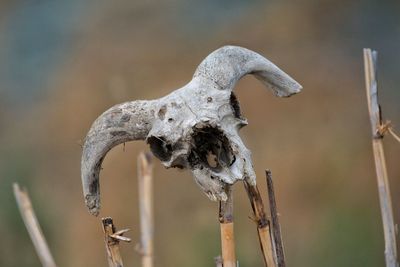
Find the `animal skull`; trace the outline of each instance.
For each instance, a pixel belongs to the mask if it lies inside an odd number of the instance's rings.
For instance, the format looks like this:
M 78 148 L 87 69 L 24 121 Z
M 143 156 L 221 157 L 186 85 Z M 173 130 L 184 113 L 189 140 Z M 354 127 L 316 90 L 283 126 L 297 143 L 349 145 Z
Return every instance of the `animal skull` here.
M 242 117 L 239 104 L 233 92 L 233 88 L 238 80 L 246 74 L 253 74 L 263 83 L 271 88 L 276 96 L 283 97 L 288 97 L 300 91 L 303 87 L 272 63 L 257 53 L 244 48 L 233 46 L 225 46 L 213 52 L 203 60 L 196 70 L 192 80 L 186 85 L 159 99 L 147 101 L 133 101 L 117 105 L 104 112 L 93 124 L 85 140 L 81 165 L 83 189 L 86 204 L 92 214 L 97 215 L 100 207 L 99 176 L 102 162 L 107 152 L 113 147 L 121 143 L 133 140 L 146 140 L 152 152 L 167 168 L 174 167 L 191 170 L 196 182 L 211 200 L 227 200 L 226 187 L 244 179 L 249 183 L 255 185 L 256 181 L 251 159 L 251 153 L 244 145 L 238 133 L 239 129 L 247 124 L 246 119 Z

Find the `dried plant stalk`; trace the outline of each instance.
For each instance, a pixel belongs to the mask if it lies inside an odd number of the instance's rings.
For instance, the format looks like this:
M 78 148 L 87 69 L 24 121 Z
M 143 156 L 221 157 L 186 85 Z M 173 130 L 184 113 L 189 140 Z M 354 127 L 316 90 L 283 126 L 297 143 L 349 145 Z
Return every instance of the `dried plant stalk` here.
M 397 255 L 396 234 L 393 216 L 393 211 L 392 207 L 390 189 L 383 146 L 383 135 L 380 130 L 383 124 L 382 125 L 381 111 L 378 102 L 378 93 L 376 76 L 377 72 L 377 52 L 370 49 L 364 49 L 364 62 L 367 98 L 368 103 L 368 107 L 372 130 L 372 141 L 375 165 L 376 169 L 378 188 L 383 225 L 385 244 L 385 258 L 387 267 L 398 267 Z
M 271 234 L 270 223 L 266 217 L 263 204 L 262 199 L 257 186 L 249 184 L 245 180 L 244 184 L 253 210 L 254 215 L 254 219 L 257 225 L 258 236 L 263 256 L 264 262 L 267 267 L 276 267 L 275 256 Z
M 106 247 L 107 256 L 109 267 L 123 267 L 123 263 L 119 247 L 119 241 L 130 241 L 130 239 L 121 237 L 119 233 L 122 235 L 122 233 L 128 231 L 126 230 L 121 231 L 123 232 L 116 232 L 116 229 L 113 223 L 113 222 L 112 218 L 108 217 L 104 218 L 102 218 L 102 223 L 104 235 L 104 239 Z
M 153 240 L 154 230 L 153 195 L 153 173 L 152 175 L 153 168 L 151 159 L 151 155 L 148 153 L 141 153 L 138 157 L 138 179 L 139 209 L 140 215 L 141 237 L 140 251 L 142 258 L 142 267 L 153 267 Z
M 232 189 L 229 185 L 226 190 L 227 197 L 227 201 L 220 201 L 219 212 L 219 216 L 221 236 L 222 259 L 224 267 L 236 267 L 236 261 L 235 246 L 234 233 L 233 210 L 233 202 Z
M 38 256 L 41 262 L 43 267 L 56 267 L 54 259 L 51 253 L 41 229 L 38 221 L 32 206 L 28 193 L 25 189 L 21 189 L 17 183 L 14 183 L 13 186 L 14 193 L 18 207 L 25 225 L 36 250 Z
M 286 266 L 285 261 L 284 251 L 282 238 L 281 233 L 281 229 L 278 216 L 277 207 L 275 196 L 274 186 L 273 185 L 272 174 L 270 170 L 266 170 L 266 177 L 268 193 L 271 218 L 272 224 L 272 228 L 274 244 L 277 262 L 277 266 L 280 267 L 284 267 Z

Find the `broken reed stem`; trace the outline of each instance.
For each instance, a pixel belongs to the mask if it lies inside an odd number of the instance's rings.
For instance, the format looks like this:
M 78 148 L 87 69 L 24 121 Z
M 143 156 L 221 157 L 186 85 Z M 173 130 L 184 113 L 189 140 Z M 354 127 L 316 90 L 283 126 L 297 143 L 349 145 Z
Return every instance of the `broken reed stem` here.
M 137 163 L 138 167 L 138 187 L 140 220 L 141 234 L 140 252 L 142 259 L 142 267 L 153 267 L 153 240 L 154 230 L 153 195 L 153 167 L 150 153 L 140 153 Z
M 121 230 L 116 232 L 116 227 L 114 226 L 113 221 L 111 217 L 102 218 L 102 223 L 104 235 L 104 239 L 106 248 L 107 256 L 109 267 L 123 267 L 123 263 L 122 258 L 120 253 L 119 244 L 120 241 L 131 242 L 130 238 L 125 237 L 121 236 L 126 232 L 130 230 L 128 229 Z
M 222 259 L 222 263 L 223 267 L 236 267 L 235 243 L 234 236 L 233 210 L 233 202 L 232 187 L 228 185 L 226 192 L 228 197 L 226 202 L 220 201 L 219 204 L 219 216 L 221 236 Z
M 54 259 L 50 251 L 36 216 L 31 203 L 28 193 L 25 189 L 21 189 L 17 183 L 14 183 L 13 186 L 14 193 L 19 210 L 25 225 L 36 250 L 36 252 L 41 262 L 43 267 L 56 267 Z
M 393 137 L 396 141 L 400 142 L 400 137 L 395 133 L 391 127 L 390 126 L 388 130 Z
M 381 134 L 379 130 L 382 125 L 381 109 L 378 103 L 378 93 L 376 76 L 377 72 L 377 52 L 370 49 L 364 49 L 364 64 L 365 72 L 366 90 L 369 114 L 372 128 L 372 141 L 373 149 L 376 171 L 380 204 L 383 224 L 385 244 L 385 258 L 387 267 L 398 267 L 397 256 L 396 233 L 395 229 L 388 176 L 387 172 L 383 146 L 383 134 Z
M 257 185 L 250 185 L 245 179 L 244 185 L 248 195 L 252 208 L 254 216 L 254 219 L 257 225 L 257 228 L 260 245 L 262 252 L 265 266 L 270 267 L 276 267 L 274 252 L 273 243 L 271 236 L 270 222 L 268 220 L 265 213 L 264 206 L 261 196 L 258 189 Z
M 274 244 L 276 254 L 277 264 L 278 267 L 284 267 L 286 266 L 285 261 L 284 251 L 282 238 L 281 233 L 281 229 L 278 216 L 277 207 L 275 196 L 274 186 L 273 185 L 272 174 L 270 170 L 266 170 L 266 177 L 268 194 L 269 200 L 269 204 L 271 216 L 272 228 Z

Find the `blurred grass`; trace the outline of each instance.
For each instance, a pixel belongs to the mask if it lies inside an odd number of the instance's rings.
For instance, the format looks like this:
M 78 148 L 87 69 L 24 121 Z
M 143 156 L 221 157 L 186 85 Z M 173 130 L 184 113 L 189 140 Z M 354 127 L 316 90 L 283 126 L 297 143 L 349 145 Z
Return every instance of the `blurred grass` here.
M 344 205 L 340 205 L 342 206 L 331 209 L 322 223 L 323 228 L 319 236 L 318 245 L 315 254 L 319 255 L 314 266 L 380 266 L 384 261 L 383 252 L 384 244 L 380 235 L 381 230 L 381 226 L 373 221 L 379 218 L 379 214 L 370 211 L 362 208 L 354 208 L 350 209 Z
M 28 186 L 32 184 L 28 177 L 33 177 L 33 167 L 34 161 L 31 157 L 15 152 L 9 152 L 7 160 L 4 157 L 0 164 L 0 177 L 7 177 L 1 180 L 2 185 L 0 188 L 0 203 L 2 203 L 0 211 L 0 227 L 2 230 L 2 241 L 0 245 L 0 253 L 1 265 L 13 267 L 24 265 L 27 266 L 40 266 L 32 244 L 19 214 L 12 191 L 12 183 L 17 181 Z M 40 212 L 42 216 L 45 216 L 46 212 Z M 31 265 L 36 261 L 37 265 Z M 47 225 L 47 230 L 51 226 Z M 22 257 L 19 255 L 25 255 Z

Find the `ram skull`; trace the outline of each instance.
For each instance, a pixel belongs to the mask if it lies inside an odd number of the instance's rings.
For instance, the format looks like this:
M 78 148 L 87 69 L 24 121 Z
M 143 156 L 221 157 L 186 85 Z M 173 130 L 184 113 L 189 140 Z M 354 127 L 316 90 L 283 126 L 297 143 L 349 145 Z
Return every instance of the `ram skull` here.
M 99 116 L 90 129 L 84 142 L 81 166 L 83 189 L 86 204 L 91 214 L 97 215 L 100 208 L 99 174 L 102 162 L 107 152 L 116 145 L 133 140 L 146 140 L 152 152 L 162 163 L 167 168 L 174 167 L 191 170 L 196 182 L 207 196 L 212 200 L 226 201 L 226 187 L 244 179 L 249 183 L 255 185 L 256 180 L 251 158 L 251 153 L 245 146 L 238 133 L 239 129 L 247 124 L 246 119 L 242 116 L 239 104 L 233 91 L 235 85 L 245 74 L 252 74 L 264 84 L 270 88 L 277 97 L 288 97 L 297 93 L 302 89 L 301 85 L 294 80 L 267 59 L 252 51 L 241 47 L 233 46 L 225 46 L 208 55 L 198 67 L 191 81 L 184 86 L 161 98 L 153 100 L 138 100 L 117 105 L 112 107 Z

